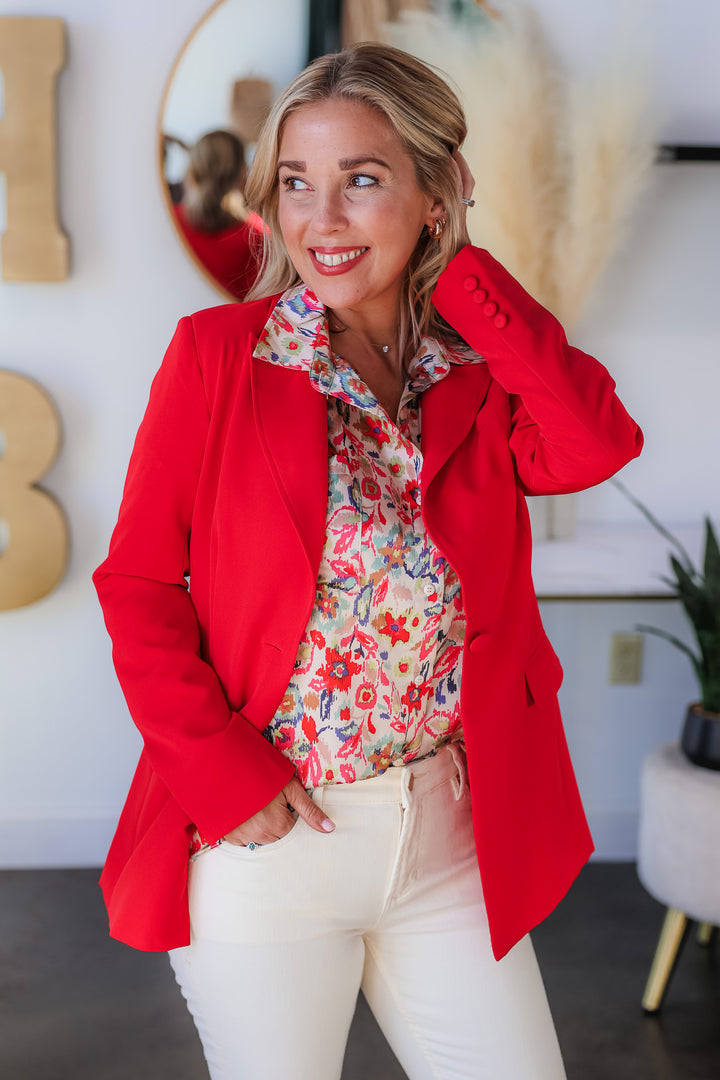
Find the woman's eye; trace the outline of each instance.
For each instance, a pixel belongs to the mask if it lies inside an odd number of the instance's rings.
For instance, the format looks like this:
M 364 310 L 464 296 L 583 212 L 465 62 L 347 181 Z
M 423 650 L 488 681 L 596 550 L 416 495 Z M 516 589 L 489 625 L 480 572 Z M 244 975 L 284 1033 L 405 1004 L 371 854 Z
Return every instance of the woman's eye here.
M 352 187 L 359 188 L 365 188 L 375 186 L 378 184 L 378 178 L 367 174 L 356 174 L 350 177 L 349 182 Z
M 307 183 L 298 177 L 289 176 L 280 179 L 281 186 L 286 190 L 291 192 L 294 191 L 298 191 L 307 190 Z

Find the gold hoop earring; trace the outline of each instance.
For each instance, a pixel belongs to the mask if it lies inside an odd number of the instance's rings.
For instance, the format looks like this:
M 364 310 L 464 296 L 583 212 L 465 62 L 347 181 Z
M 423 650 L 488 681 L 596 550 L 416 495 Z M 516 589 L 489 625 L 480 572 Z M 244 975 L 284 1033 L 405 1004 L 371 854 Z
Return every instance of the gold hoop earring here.
M 439 239 L 442 235 L 445 229 L 446 221 L 444 218 L 437 218 L 431 228 L 429 228 L 429 235 L 434 239 Z

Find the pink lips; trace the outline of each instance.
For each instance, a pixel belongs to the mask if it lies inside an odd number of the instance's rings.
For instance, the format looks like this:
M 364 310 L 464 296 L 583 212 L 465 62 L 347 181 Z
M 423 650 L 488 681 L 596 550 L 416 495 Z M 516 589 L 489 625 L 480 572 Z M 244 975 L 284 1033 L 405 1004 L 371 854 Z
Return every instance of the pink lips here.
M 321 274 L 327 276 L 334 276 L 345 273 L 354 268 L 361 262 L 370 249 L 362 246 L 354 247 L 322 247 L 309 249 L 314 268 Z

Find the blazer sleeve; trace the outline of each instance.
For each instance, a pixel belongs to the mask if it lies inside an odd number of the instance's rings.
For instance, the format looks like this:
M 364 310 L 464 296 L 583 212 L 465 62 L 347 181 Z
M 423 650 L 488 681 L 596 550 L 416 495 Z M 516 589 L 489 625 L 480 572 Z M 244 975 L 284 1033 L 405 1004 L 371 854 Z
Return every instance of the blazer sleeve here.
M 199 623 L 188 589 L 190 527 L 209 425 L 210 415 L 197 354 L 191 318 L 181 320 L 151 389 L 149 404 L 135 441 L 118 519 L 108 555 L 93 577 L 113 645 L 113 661 L 132 716 L 142 735 L 151 766 L 205 837 L 213 842 L 268 803 L 293 776 L 293 766 L 242 714 L 231 711 L 215 671 L 203 658 Z
M 615 394 L 615 383 L 605 368 L 595 359 L 568 344 L 563 329 L 555 317 L 530 296 L 488 252 L 469 245 L 462 249 L 442 274 L 433 295 L 433 305 L 446 320 L 487 362 L 491 375 L 510 395 L 512 418 L 510 446 L 521 486 L 527 495 L 542 495 L 578 491 L 607 479 L 642 451 L 643 435 Z

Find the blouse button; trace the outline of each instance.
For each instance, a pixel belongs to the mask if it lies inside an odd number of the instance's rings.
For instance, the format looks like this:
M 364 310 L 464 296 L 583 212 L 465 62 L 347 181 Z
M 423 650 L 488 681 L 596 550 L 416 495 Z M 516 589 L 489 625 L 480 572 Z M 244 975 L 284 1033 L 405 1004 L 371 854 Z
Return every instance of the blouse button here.
M 419 675 L 415 677 L 414 682 L 417 686 L 419 686 L 423 685 L 424 681 L 425 681 L 423 675 Z
M 424 584 L 424 591 L 425 595 L 429 597 L 436 591 L 436 586 L 431 582 L 429 581 Z

